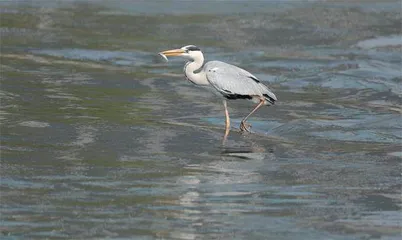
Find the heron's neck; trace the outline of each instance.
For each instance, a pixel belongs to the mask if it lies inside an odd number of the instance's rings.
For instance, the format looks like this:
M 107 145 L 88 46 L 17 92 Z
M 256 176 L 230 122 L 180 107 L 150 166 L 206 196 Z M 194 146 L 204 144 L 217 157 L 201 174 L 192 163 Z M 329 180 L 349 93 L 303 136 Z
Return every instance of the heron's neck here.
M 196 59 L 193 61 L 187 62 L 184 68 L 184 71 L 187 78 L 189 80 L 195 84 L 200 85 L 209 85 L 209 83 L 206 77 L 206 76 L 205 72 L 201 69 L 203 64 L 204 59 L 203 58 Z M 197 71 L 197 73 L 194 72 Z

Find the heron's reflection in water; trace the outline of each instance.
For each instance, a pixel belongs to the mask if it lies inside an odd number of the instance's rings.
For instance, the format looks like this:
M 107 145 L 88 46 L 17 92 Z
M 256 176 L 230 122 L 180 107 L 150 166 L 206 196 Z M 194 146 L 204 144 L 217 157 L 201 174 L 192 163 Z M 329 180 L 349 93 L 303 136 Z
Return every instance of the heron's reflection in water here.
M 233 145 L 231 146 L 226 142 L 223 143 L 221 149 L 221 156 L 224 160 L 228 160 L 228 157 L 233 157 L 246 160 L 263 160 L 266 158 L 272 159 L 274 157 L 273 152 L 274 154 L 274 148 L 265 146 L 266 147 L 263 147 L 258 144 L 250 139 L 246 139 L 246 141 L 242 145 L 238 146 Z
M 207 226 L 218 231 L 222 226 L 232 223 L 235 224 L 236 220 L 229 217 L 236 215 L 256 210 L 249 206 L 254 206 L 253 201 L 259 201 L 254 198 L 254 193 L 263 192 L 265 187 L 264 179 L 260 170 L 263 166 L 272 165 L 266 162 L 271 162 L 274 157 L 273 150 L 259 146 L 255 143 L 246 140 L 241 142 L 241 146 L 227 145 L 222 147 L 216 152 L 210 154 L 211 161 L 206 161 L 189 164 L 185 167 L 186 174 L 178 177 L 176 181 L 179 184 L 182 191 L 175 202 L 180 210 L 175 212 L 174 217 L 186 222 L 186 227 L 174 228 L 169 237 L 184 239 L 195 239 L 200 236 L 203 230 L 201 230 Z
M 221 155 L 223 159 L 225 159 L 229 157 L 233 157 L 246 160 L 262 160 L 266 157 L 267 153 L 264 148 L 259 148 L 261 147 L 256 148 L 252 147 L 240 146 L 242 147 L 226 147 L 222 148 Z

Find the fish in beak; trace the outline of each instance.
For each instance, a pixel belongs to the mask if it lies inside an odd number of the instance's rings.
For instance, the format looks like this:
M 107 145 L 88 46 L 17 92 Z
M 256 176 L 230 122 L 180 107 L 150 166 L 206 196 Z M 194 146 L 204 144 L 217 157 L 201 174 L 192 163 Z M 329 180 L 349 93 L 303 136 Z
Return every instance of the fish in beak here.
M 186 52 L 185 51 L 181 49 L 172 49 L 174 50 L 170 50 L 164 51 L 159 53 L 159 55 L 167 61 L 168 61 L 167 57 L 174 56 L 179 56 Z

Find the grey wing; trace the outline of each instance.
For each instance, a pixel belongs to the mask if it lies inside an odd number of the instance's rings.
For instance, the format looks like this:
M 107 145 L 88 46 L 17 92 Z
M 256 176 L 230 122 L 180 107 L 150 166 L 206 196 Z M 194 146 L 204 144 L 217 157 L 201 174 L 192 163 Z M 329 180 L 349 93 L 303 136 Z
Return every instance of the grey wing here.
M 275 95 L 268 87 L 263 84 L 253 75 L 245 70 L 235 66 L 223 62 L 217 61 L 212 61 L 205 64 L 204 69 L 207 78 L 211 85 L 219 92 L 225 97 L 229 99 L 236 99 L 240 98 L 247 99 L 252 99 L 255 97 L 264 97 L 269 103 L 273 104 L 277 99 Z

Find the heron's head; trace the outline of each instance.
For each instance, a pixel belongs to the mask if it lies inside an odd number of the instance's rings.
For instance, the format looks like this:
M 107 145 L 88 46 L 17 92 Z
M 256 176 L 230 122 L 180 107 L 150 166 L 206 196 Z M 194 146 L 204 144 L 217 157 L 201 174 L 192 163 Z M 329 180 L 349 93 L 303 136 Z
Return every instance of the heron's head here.
M 167 57 L 174 56 L 179 56 L 184 57 L 191 60 L 203 60 L 203 55 L 201 51 L 197 46 L 192 45 L 188 45 L 178 49 L 174 49 L 161 52 L 160 53 Z

